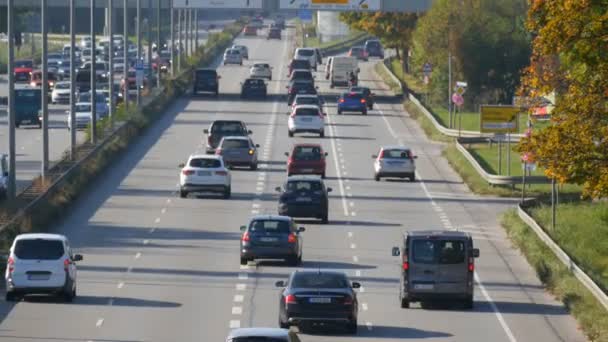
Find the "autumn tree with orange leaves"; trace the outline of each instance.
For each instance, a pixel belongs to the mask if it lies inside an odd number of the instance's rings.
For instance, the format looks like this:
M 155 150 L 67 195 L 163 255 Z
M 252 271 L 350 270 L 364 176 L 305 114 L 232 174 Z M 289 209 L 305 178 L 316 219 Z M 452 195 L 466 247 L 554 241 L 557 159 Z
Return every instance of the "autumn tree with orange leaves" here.
M 530 5 L 527 22 L 528 29 L 534 34 L 531 62 L 522 79 L 521 94 L 533 98 L 555 92 L 556 101 L 552 116 L 552 125 L 521 141 L 519 148 L 523 152 L 531 152 L 536 162 L 545 169 L 546 175 L 562 183 L 566 182 L 584 185 L 584 196 L 590 198 L 600 198 L 608 196 L 608 2 L 604 0 L 533 0 Z

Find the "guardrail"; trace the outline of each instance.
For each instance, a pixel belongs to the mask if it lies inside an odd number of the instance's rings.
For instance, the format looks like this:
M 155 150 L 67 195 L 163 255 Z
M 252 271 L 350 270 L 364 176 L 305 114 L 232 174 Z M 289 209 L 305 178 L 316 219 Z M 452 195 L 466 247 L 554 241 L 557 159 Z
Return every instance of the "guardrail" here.
M 559 247 L 536 221 L 525 211 L 526 205 L 519 204 L 517 210 L 519 218 L 525 222 L 554 254 L 569 270 L 592 294 L 605 309 L 608 310 L 608 295 L 582 270 L 572 259 L 566 252 Z
M 362 34 L 361 36 L 357 36 L 347 40 L 341 42 L 321 49 L 324 54 L 332 54 L 340 52 L 350 48 L 351 46 L 359 45 L 371 37 L 367 34 Z

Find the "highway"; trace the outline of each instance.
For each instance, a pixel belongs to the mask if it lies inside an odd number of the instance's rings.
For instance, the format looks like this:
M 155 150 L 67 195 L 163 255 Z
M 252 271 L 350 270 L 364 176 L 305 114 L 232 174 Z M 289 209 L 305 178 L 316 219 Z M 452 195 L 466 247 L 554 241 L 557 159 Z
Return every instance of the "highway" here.
M 330 195 L 330 223 L 324 226 L 314 221 L 300 221 L 306 227 L 302 268 L 343 270 L 363 286 L 359 293 L 359 335 L 349 337 L 338 331 L 300 334 L 302 341 L 399 341 L 404 339 L 432 341 L 580 341 L 586 340 L 562 305 L 547 294 L 524 258 L 511 246 L 498 222 L 500 213 L 515 204 L 514 200 L 477 196 L 469 192 L 441 155 L 442 145 L 429 140 L 397 101 L 387 101 L 391 94 L 373 73 L 374 60 L 361 64 L 363 82 L 378 94 L 382 102 L 365 117 L 347 114 L 338 116 L 334 104 L 328 108 L 326 139 L 306 135 L 288 139 L 285 93 L 286 66 L 293 50 L 293 30 L 288 29 L 282 41 L 267 41 L 264 37 L 236 39 L 249 48 L 250 59 L 242 66 L 220 66 L 220 98 L 180 97 L 171 109 L 101 177 L 71 210 L 71 214 L 51 230 L 68 236 L 74 248 L 86 258 L 79 265 L 78 297 L 70 305 L 46 298 L 33 298 L 17 303 L 0 302 L 0 341 L 223 341 L 231 327 L 277 326 L 279 289 L 273 287 L 276 280 L 285 280 L 294 269 L 275 262 L 239 266 L 239 228 L 255 213 L 277 213 L 276 187 L 286 179 L 284 154 L 294 142 L 321 142 L 329 153 L 327 184 L 335 190 Z M 399 260 L 390 256 L 391 247 L 398 245 L 405 229 L 460 229 L 472 233 L 481 253 L 476 265 L 477 281 L 474 310 L 441 307 L 400 309 L 398 301 Z M 191 153 L 205 151 L 203 130 L 215 119 L 242 119 L 253 132 L 253 140 L 261 146 L 261 159 L 258 171 L 232 170 L 232 199 L 206 197 L 181 199 L 176 195 L 179 167 Z M 417 156 L 418 182 L 374 182 L 371 156 L 383 145 L 398 143 L 409 145 Z M 269 82 L 270 96 L 267 101 L 239 100 L 240 82 L 248 76 L 248 66 L 257 61 L 269 61 L 274 67 L 273 81 Z M 319 68 L 317 80 L 321 93 L 332 94 Z
M 16 131 L 16 151 L 17 165 L 16 174 L 18 191 L 29 185 L 33 179 L 41 174 L 42 156 L 42 131 L 36 126 L 26 126 L 19 127 Z M 70 133 L 67 129 L 67 116 L 66 111 L 70 109 L 68 104 L 53 104 L 49 103 L 49 157 L 51 166 L 62 157 L 63 153 L 70 147 Z M 8 153 L 8 126 L 5 106 L 1 106 L 0 111 L 0 153 Z M 212 23 L 216 27 L 209 32 L 219 32 L 222 28 L 233 20 L 220 19 L 216 20 L 201 20 L 201 27 L 207 28 Z M 0 80 L 0 98 L 8 95 L 8 87 L 6 75 L 1 75 Z M 199 35 L 200 44 L 205 44 L 209 31 L 201 29 Z M 82 143 L 86 137 L 84 131 L 77 131 L 77 142 Z M 141 51 L 146 57 L 148 47 L 144 46 Z M 121 75 L 115 75 L 115 82 L 120 82 Z

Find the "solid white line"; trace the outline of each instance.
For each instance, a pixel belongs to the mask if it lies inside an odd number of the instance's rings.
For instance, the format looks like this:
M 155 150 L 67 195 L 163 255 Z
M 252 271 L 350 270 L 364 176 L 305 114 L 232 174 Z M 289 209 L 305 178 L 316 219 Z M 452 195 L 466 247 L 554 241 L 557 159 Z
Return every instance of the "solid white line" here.
M 362 303 L 362 307 L 363 311 L 367 311 L 368 309 L 368 304 L 366 303 Z
M 136 259 L 139 259 L 141 257 L 141 253 L 139 252 L 137 253 L 136 254 L 134 258 Z
M 232 314 L 235 315 L 241 315 L 243 311 L 242 307 L 234 306 L 236 307 L 232 307 Z
M 239 302 L 243 302 L 244 300 L 244 296 L 242 295 L 234 295 L 233 301 L 239 303 Z
M 229 326 L 231 329 L 235 329 L 240 328 L 240 320 L 232 320 L 229 322 Z
M 98 319 L 96 323 L 96 327 L 98 327 L 98 328 L 102 326 L 104 321 L 104 320 L 105 319 L 102 318 Z
M 486 300 L 490 305 L 498 320 L 506 334 L 510 342 L 515 342 L 517 341 L 507 323 L 495 304 L 492 298 L 486 290 L 481 281 L 476 271 L 474 275 L 476 281 L 482 293 Z
M 349 216 L 349 214 L 345 195 L 344 186 L 340 169 L 340 164 L 339 166 L 337 155 L 338 157 L 335 139 L 330 139 L 331 146 L 333 151 L 332 158 L 334 162 L 337 175 L 339 188 L 343 206 L 344 216 Z M 331 136 L 335 136 L 335 132 L 330 115 L 327 116 L 328 126 L 329 132 Z

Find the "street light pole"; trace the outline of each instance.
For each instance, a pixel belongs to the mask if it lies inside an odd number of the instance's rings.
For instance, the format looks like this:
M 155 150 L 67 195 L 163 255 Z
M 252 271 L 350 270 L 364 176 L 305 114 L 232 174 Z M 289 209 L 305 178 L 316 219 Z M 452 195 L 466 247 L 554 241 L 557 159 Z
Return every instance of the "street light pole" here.
M 198 50 L 199 46 L 199 17 L 198 19 L 199 14 L 199 10 L 198 8 L 194 10 L 195 12 L 194 26 L 195 34 L 195 50 Z
M 175 15 L 173 7 L 173 0 L 170 0 L 169 8 L 170 16 L 170 51 L 171 65 L 170 63 L 171 71 L 171 77 L 175 77 L 175 58 L 174 54 L 175 48 L 175 26 L 174 19 Z
M 141 30 L 141 0 L 137 0 L 136 11 L 136 25 L 137 55 L 136 68 L 139 63 L 142 63 L 142 53 Z M 136 96 L 136 103 L 138 110 L 141 105 L 141 87 L 139 83 L 138 85 L 136 80 L 136 89 L 137 87 Z M 136 70 L 136 78 L 137 80 L 137 76 L 138 70 Z
M 47 0 L 41 0 L 41 19 L 42 41 L 41 78 L 41 87 L 42 127 L 42 157 L 41 174 L 43 178 L 48 176 L 49 162 L 49 152 L 48 121 L 48 92 L 49 88 L 48 81 L 48 66 L 47 61 L 48 49 L 47 38 L 48 34 L 47 15 Z
M 14 7 L 13 0 L 7 0 L 7 22 L 8 26 L 7 30 L 8 40 L 8 62 L 7 66 L 8 80 L 8 101 L 7 105 L 8 123 L 9 132 L 8 136 L 9 152 L 9 171 L 7 189 L 7 199 L 14 199 L 16 195 L 16 166 L 15 131 L 15 103 L 14 80 Z
M 157 87 L 160 88 L 161 82 L 160 54 L 161 48 L 161 4 L 162 4 L 161 0 L 158 0 L 157 2 L 156 17 L 157 39 Z
M 70 0 L 70 106 L 69 113 L 70 117 L 69 120 L 71 126 L 70 133 L 70 150 L 71 160 L 76 160 L 76 140 L 75 117 L 75 107 L 76 99 L 75 95 L 76 91 L 76 83 L 75 54 L 75 6 L 76 8 L 75 0 Z
M 190 48 L 189 40 L 190 20 L 190 11 L 189 9 L 185 9 L 184 16 L 184 30 L 185 50 L 184 48 L 186 60 L 187 62 L 187 56 L 189 56 Z
M 114 120 L 115 103 L 114 98 L 114 56 L 113 19 L 113 13 L 114 7 L 113 0 L 108 0 L 108 19 L 109 49 L 108 51 L 109 55 L 109 74 L 108 78 L 109 86 L 109 96 L 110 100 L 109 113 L 110 126 L 113 130 Z
M 152 69 L 152 16 L 153 18 L 152 11 L 152 0 L 148 0 L 147 23 L 147 38 L 148 42 L 147 51 L 147 56 L 149 71 L 150 73 L 146 77 L 148 81 L 147 83 L 149 88 L 152 88 L 152 81 L 151 83 L 152 72 L 151 67 Z M 158 51 L 158 45 L 157 48 Z
M 92 111 L 91 120 L 91 142 L 96 145 L 97 141 L 97 110 L 96 106 L 97 102 L 96 95 L 96 56 L 97 58 L 96 49 L 95 20 L 95 0 L 90 0 L 90 21 L 91 25 L 90 29 L 91 33 L 91 67 L 90 71 L 91 97 L 91 113 Z M 73 126 L 73 130 L 77 127 Z
M 129 62 L 128 55 L 129 39 L 128 32 L 129 34 L 128 25 L 128 0 L 124 0 L 123 7 L 124 5 L 123 12 L 123 78 L 122 82 L 123 86 L 123 99 L 125 111 L 128 111 L 129 103 L 129 87 L 128 80 Z
M 177 32 L 178 40 L 178 57 L 177 55 L 178 63 L 178 72 L 181 72 L 182 62 L 182 56 L 183 52 L 182 45 L 182 17 L 183 9 L 179 9 L 177 10 L 178 18 L 178 28 Z

